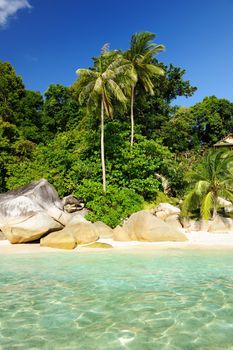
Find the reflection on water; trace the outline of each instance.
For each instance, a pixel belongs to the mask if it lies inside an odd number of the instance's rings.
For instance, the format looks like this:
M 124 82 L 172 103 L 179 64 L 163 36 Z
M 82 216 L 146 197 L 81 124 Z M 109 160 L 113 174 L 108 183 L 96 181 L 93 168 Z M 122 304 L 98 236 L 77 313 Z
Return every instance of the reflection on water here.
M 103 252 L 99 253 L 79 253 L 75 254 L 63 253 L 0 256 L 0 350 L 25 349 L 82 349 L 86 350 L 99 349 L 130 349 L 134 350 L 193 349 L 233 349 L 233 257 L 231 252 L 199 252 L 166 251 L 148 252 L 144 254 Z

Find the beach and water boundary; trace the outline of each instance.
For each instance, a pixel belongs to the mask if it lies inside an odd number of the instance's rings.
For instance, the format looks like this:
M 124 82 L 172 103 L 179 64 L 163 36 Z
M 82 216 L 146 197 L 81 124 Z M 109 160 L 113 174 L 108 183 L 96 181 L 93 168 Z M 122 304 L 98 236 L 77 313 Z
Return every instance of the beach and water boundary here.
M 184 242 L 153 242 L 131 241 L 128 242 L 116 241 L 110 238 L 102 238 L 98 241 L 112 245 L 113 249 L 97 248 L 88 248 L 88 245 L 79 245 L 73 250 L 69 251 L 70 253 L 85 252 L 94 252 L 98 251 L 107 252 L 133 252 L 169 249 L 212 250 L 210 249 L 216 250 L 220 249 L 227 250 L 233 250 L 233 233 L 209 233 L 205 231 L 200 231 L 198 232 L 194 231 L 189 233 L 183 232 L 186 236 L 188 240 Z M 0 254 L 19 254 L 51 252 L 67 252 L 67 250 L 45 247 L 41 247 L 39 243 L 12 244 L 6 240 L 2 240 L 0 243 Z

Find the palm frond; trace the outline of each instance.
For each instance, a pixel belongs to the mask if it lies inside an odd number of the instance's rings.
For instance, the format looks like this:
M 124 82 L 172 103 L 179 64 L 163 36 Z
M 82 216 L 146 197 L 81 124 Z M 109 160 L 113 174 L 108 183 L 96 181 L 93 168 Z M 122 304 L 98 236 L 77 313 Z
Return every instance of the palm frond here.
M 117 54 L 114 59 L 108 66 L 106 70 L 111 70 L 113 71 L 120 67 L 124 66 L 125 64 L 129 64 L 129 62 L 125 59 L 124 59 L 122 55 Z
M 127 102 L 127 99 L 124 94 L 122 90 L 118 84 L 113 80 L 109 79 L 107 83 L 107 86 L 111 92 L 114 97 L 119 101 L 124 104 Z
M 113 109 L 111 100 L 111 96 L 106 88 L 105 84 L 104 86 L 103 84 L 103 100 L 104 108 L 105 112 L 108 117 L 111 117 L 113 113 Z
M 206 194 L 209 190 L 210 186 L 210 182 L 201 180 L 197 182 L 195 186 L 195 191 L 198 196 L 201 197 Z
M 211 211 L 214 205 L 213 195 L 212 192 L 208 192 L 204 197 L 201 203 L 201 215 L 204 220 L 208 220 L 209 219 L 211 215 Z
M 192 190 L 186 195 L 182 204 L 181 211 L 182 216 L 188 216 L 190 211 L 195 208 L 198 207 L 199 203 L 199 198 L 195 190 Z
M 98 93 L 98 94 L 102 94 L 103 86 L 103 81 L 101 77 L 98 77 L 95 82 L 94 89 L 94 91 Z
M 76 74 L 80 77 L 91 77 L 95 78 L 98 77 L 98 72 L 95 71 L 90 69 L 83 69 L 81 68 L 76 70 Z
M 154 56 L 159 53 L 165 50 L 165 46 L 161 44 L 159 45 L 153 44 L 147 52 L 142 56 L 142 61 L 140 62 L 144 63 L 151 62 L 151 61 L 153 57 Z
M 146 71 L 141 69 L 141 71 L 139 75 L 139 79 L 142 83 L 146 91 L 150 93 L 150 95 L 154 96 L 154 89 L 153 91 L 154 86 L 150 78 L 150 77 Z
M 91 82 L 85 85 L 81 90 L 79 94 L 79 100 L 80 104 L 83 104 L 88 98 L 89 100 L 90 94 L 92 94 L 94 88 L 95 82 L 96 81 L 91 81 Z
M 223 198 L 228 200 L 232 202 L 233 204 L 233 189 L 231 186 L 230 188 L 226 188 L 222 189 L 220 193 Z
M 131 55 L 133 56 L 141 54 L 144 54 L 147 50 L 151 48 L 151 41 L 155 38 L 155 34 L 148 32 L 139 32 L 141 33 L 136 33 L 132 35 L 131 39 L 131 43 L 130 47 Z
M 163 69 L 153 64 L 146 64 L 145 67 L 146 70 L 153 75 L 162 75 L 162 77 L 165 73 Z

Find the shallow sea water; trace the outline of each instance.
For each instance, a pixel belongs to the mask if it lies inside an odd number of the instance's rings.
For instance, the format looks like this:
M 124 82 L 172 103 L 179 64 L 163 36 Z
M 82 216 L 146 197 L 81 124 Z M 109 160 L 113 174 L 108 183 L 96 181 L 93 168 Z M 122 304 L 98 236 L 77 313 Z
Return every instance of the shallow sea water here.
M 114 350 L 121 349 L 144 350 L 183 349 L 187 350 L 198 349 L 233 349 L 233 252 L 202 252 L 174 250 L 140 253 L 90 252 L 82 253 L 63 253 L 12 255 L 0 255 L 0 350 L 24 349 L 51 349 Z

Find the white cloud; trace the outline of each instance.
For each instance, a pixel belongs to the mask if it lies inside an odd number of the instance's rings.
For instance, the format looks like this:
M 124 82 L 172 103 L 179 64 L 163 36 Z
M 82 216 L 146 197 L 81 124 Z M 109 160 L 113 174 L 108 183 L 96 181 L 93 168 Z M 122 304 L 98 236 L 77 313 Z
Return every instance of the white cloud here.
M 0 0 L 0 26 L 4 26 L 6 24 L 9 17 L 10 16 L 14 15 L 18 10 L 25 8 L 31 8 L 31 6 L 28 1 L 29 0 Z

